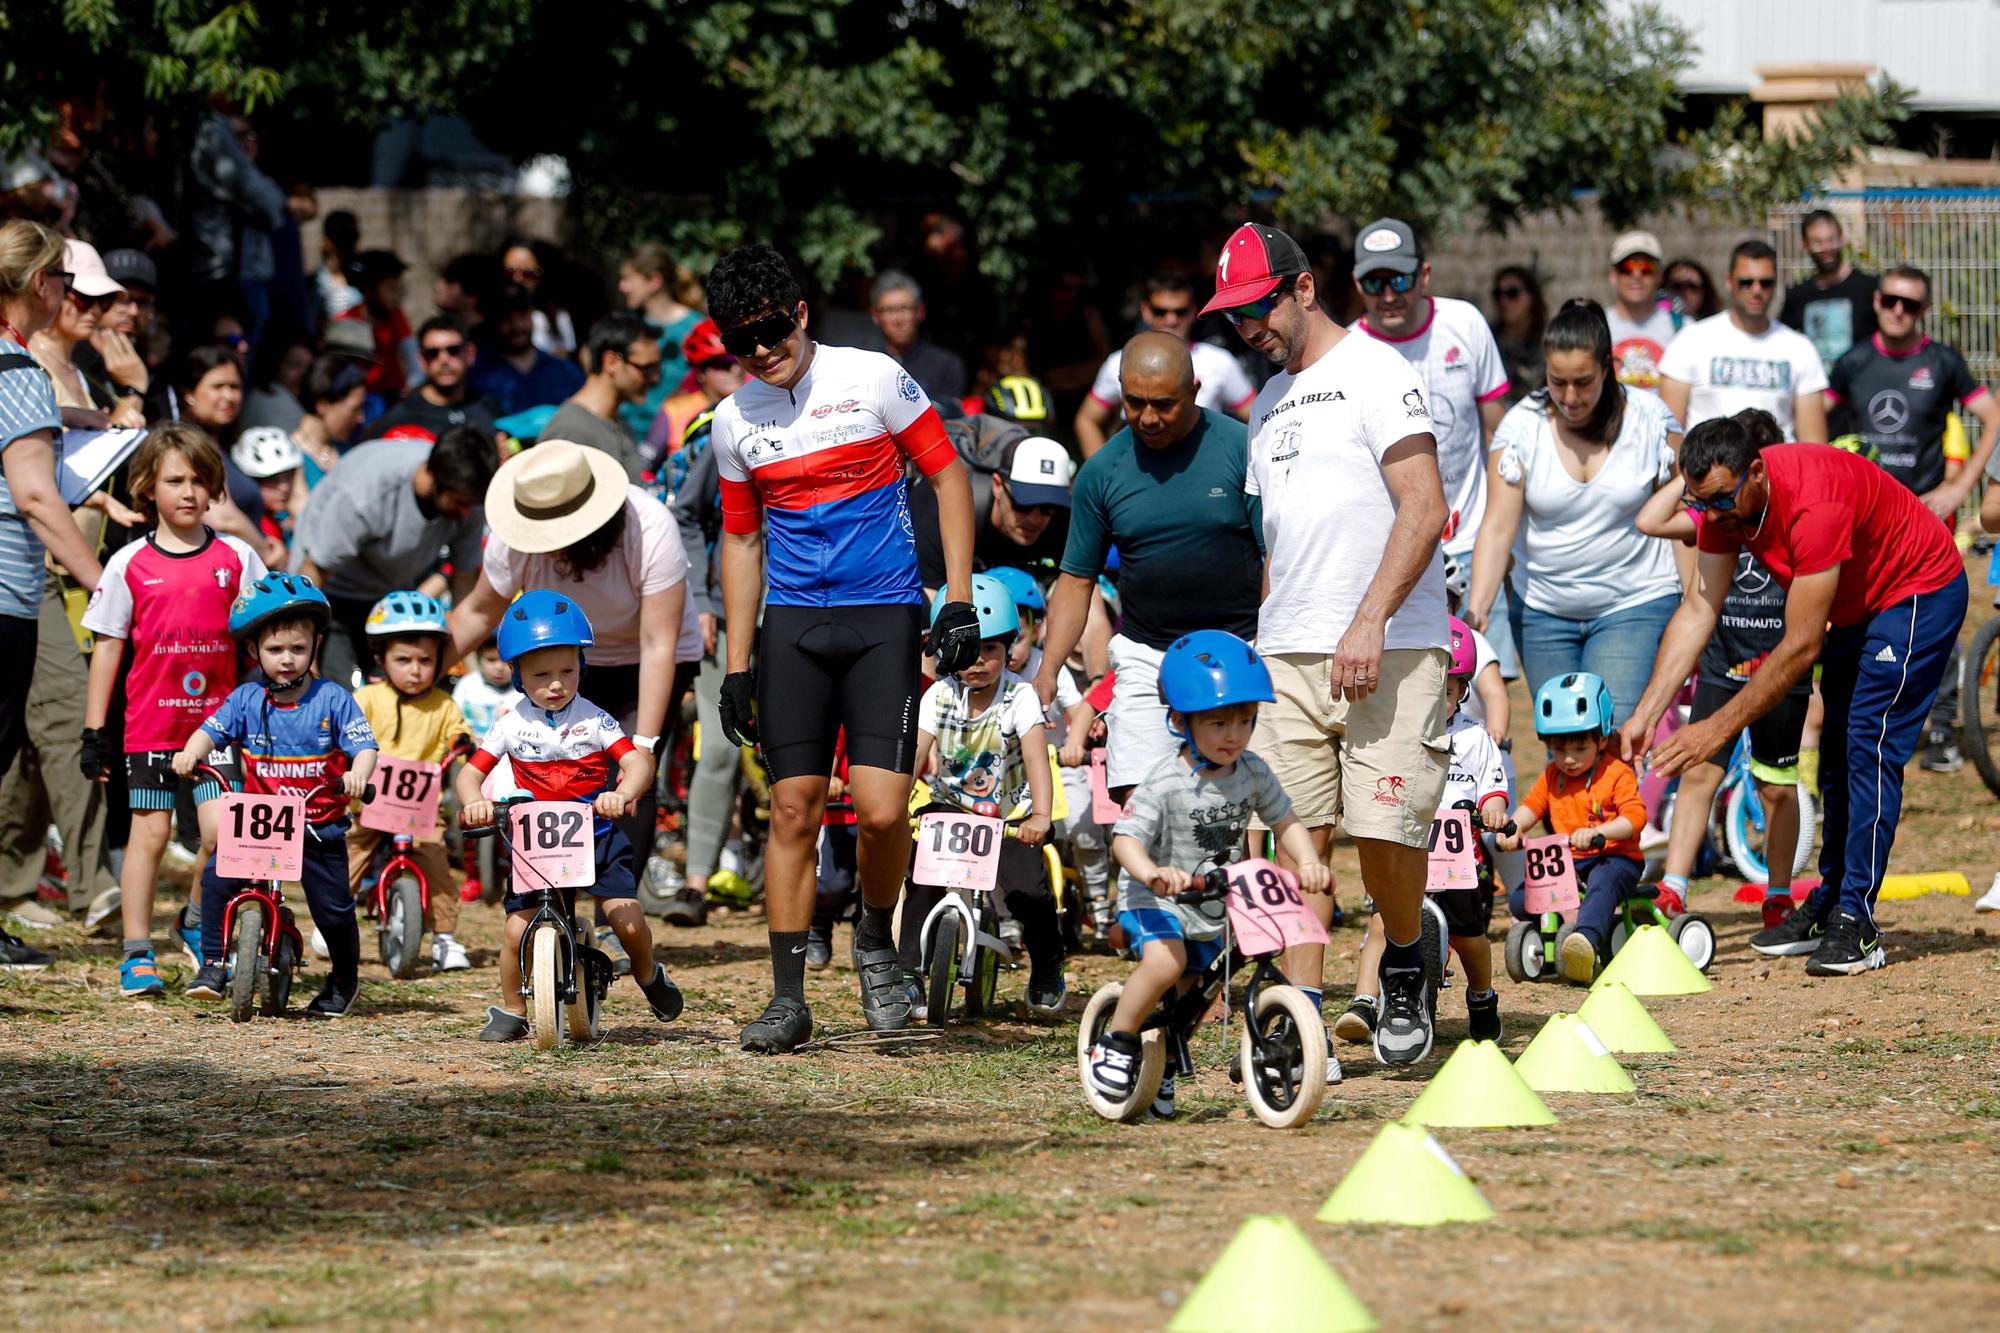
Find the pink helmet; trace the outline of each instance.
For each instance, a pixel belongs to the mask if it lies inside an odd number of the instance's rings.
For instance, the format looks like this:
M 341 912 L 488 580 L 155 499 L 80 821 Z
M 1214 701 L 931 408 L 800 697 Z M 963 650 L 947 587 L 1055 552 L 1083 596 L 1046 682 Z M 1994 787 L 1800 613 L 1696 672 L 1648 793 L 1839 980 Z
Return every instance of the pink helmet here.
M 1449 621 L 1450 655 L 1449 675 L 1469 677 L 1475 674 L 1477 665 L 1477 651 L 1474 633 L 1466 623 L 1457 617 L 1451 617 Z

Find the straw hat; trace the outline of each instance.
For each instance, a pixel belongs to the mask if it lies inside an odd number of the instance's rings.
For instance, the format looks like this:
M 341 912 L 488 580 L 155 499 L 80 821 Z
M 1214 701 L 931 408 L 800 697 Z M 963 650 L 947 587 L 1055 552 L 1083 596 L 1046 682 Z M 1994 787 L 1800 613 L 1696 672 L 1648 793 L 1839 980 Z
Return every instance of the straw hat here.
M 553 438 L 521 452 L 499 467 L 485 495 L 484 512 L 489 527 L 513 550 L 531 555 L 562 550 L 596 531 L 625 505 L 629 483 L 622 463 L 603 450 Z

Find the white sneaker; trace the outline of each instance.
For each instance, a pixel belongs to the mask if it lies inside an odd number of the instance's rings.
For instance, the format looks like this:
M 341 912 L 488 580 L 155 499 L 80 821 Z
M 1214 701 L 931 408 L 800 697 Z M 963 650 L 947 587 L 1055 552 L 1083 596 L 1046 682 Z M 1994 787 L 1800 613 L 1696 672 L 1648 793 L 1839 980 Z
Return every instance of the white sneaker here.
M 324 960 L 330 959 L 330 951 L 323 934 L 316 925 L 313 930 L 310 945 L 312 951 L 317 958 Z
M 2000 912 L 2000 873 L 1996 873 L 1993 881 L 1987 892 L 1974 903 L 1974 910 L 1981 913 Z
M 435 937 L 432 951 L 434 970 L 441 972 L 471 969 L 466 949 L 455 939 L 449 936 Z
M 65 918 L 56 914 L 47 907 L 31 898 L 18 901 L 9 906 L 6 913 L 9 919 L 18 926 L 35 930 L 46 930 L 64 924 Z
M 85 930 L 95 930 L 98 925 L 122 910 L 122 890 L 116 885 L 102 891 L 91 900 L 83 920 Z

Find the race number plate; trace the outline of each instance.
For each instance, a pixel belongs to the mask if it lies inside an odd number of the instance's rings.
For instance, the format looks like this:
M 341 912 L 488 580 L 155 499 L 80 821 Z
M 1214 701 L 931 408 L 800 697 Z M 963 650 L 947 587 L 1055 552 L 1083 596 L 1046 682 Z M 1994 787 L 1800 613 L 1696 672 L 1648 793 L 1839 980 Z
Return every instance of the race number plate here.
M 1115 825 L 1123 813 L 1123 807 L 1111 797 L 1108 789 L 1106 749 L 1100 747 L 1091 749 L 1089 778 L 1093 822 L 1106 826 Z
M 912 881 L 928 886 L 984 892 L 990 891 L 995 887 L 1004 826 L 1002 819 L 956 811 L 934 811 L 921 816 Z
M 1298 945 L 1328 943 L 1327 931 L 1307 905 L 1294 874 L 1264 859 L 1249 859 L 1227 866 L 1229 878 L 1228 913 L 1238 952 L 1247 957 L 1264 957 Z
M 510 850 L 514 865 L 513 883 L 517 892 L 554 888 L 587 888 L 595 882 L 594 814 L 591 805 L 573 801 L 533 801 L 511 807 L 508 813 Z
M 373 781 L 376 791 L 374 799 L 362 805 L 359 820 L 361 827 L 389 834 L 404 834 L 414 837 L 435 837 L 438 827 L 438 813 L 442 781 L 442 766 L 428 762 L 400 759 L 385 755 L 380 758 Z
M 1566 835 L 1552 835 L 1547 837 L 1526 840 L 1523 845 L 1525 856 L 1525 908 L 1531 915 L 1538 915 L 1546 912 L 1573 913 L 1579 908 L 1580 902 L 1571 848 Z
M 227 793 L 222 798 L 216 860 L 218 876 L 230 879 L 290 881 L 300 879 L 306 827 L 304 796 Z
M 1478 881 L 1474 844 L 1475 835 L 1469 813 L 1463 810 L 1453 809 L 1440 812 L 1430 825 L 1427 891 L 1433 893 L 1463 889 L 1477 889 Z

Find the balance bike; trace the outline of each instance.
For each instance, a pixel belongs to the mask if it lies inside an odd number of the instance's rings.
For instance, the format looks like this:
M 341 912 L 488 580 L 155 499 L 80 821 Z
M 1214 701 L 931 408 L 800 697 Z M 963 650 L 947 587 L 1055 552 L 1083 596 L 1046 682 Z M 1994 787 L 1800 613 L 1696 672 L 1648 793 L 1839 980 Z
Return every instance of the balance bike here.
M 1304 1125 L 1318 1109 L 1325 1092 L 1327 1036 L 1318 1008 L 1280 972 L 1275 960 L 1292 945 L 1327 942 L 1327 935 L 1303 900 L 1294 875 L 1267 861 L 1255 859 L 1209 870 L 1176 901 L 1193 909 L 1226 901 L 1228 920 L 1220 952 L 1185 991 L 1170 991 L 1141 1024 L 1139 1073 L 1131 1092 L 1122 1099 L 1108 1098 L 1092 1087 L 1089 1076 L 1091 1049 L 1101 1040 L 1124 989 L 1124 982 L 1109 983 L 1093 994 L 1083 1012 L 1077 1036 L 1078 1068 L 1088 1106 L 1107 1121 L 1132 1122 L 1147 1114 L 1171 1061 L 1177 1077 L 1192 1076 L 1191 1042 L 1206 1014 L 1240 967 L 1254 965 L 1246 991 L 1239 1055 L 1250 1108 L 1261 1122 L 1276 1129 Z
M 381 961 L 394 979 L 408 979 L 414 975 L 422 950 L 422 940 L 431 889 L 424 874 L 411 855 L 414 839 L 408 832 L 394 833 L 391 856 L 376 874 L 366 909 L 371 919 L 376 922 Z
M 1705 971 L 1714 958 L 1716 943 L 1714 928 L 1702 915 L 1691 911 L 1670 919 L 1650 897 L 1634 897 L 1622 901 L 1614 922 L 1610 947 L 1613 956 L 1640 925 L 1658 925 L 1664 928 L 1698 969 Z M 1575 928 L 1556 911 L 1546 911 L 1532 920 L 1515 921 L 1510 928 L 1503 955 L 1508 975 L 1515 981 L 1529 981 L 1555 975 L 1562 945 Z M 1593 850 L 1605 846 L 1605 839 L 1600 835 L 1593 839 Z M 1501 831 L 1512 837 L 1516 830 L 1512 821 Z
M 536 904 L 519 946 L 521 993 L 528 1000 L 535 1048 L 549 1051 L 561 1042 L 566 1024 L 568 1037 L 574 1042 L 593 1041 L 600 1033 L 601 1007 L 613 978 L 612 959 L 595 946 L 592 931 L 575 917 L 574 890 L 594 882 L 593 814 L 589 806 L 579 802 L 537 801 L 524 793 L 495 800 L 495 823 L 465 830 L 467 838 L 501 837 L 508 850 L 517 890 Z M 520 887 L 531 881 L 540 887 Z
M 920 861 L 927 861 L 920 847 L 927 832 L 938 845 L 933 851 L 977 861 L 972 882 L 949 884 L 945 897 L 934 906 L 921 925 L 928 1023 L 938 1028 L 950 1024 L 953 996 L 963 988 L 962 1016 L 972 1020 L 993 1009 L 999 969 L 1017 965 L 1014 950 L 1002 935 L 991 897 L 997 878 L 997 829 L 1005 840 L 1018 838 L 1018 824 L 980 815 L 935 812 L 924 817 L 919 831 Z M 1062 907 L 1060 864 L 1044 844 L 1045 870 L 1053 861 L 1057 878 L 1052 883 L 1059 919 Z

